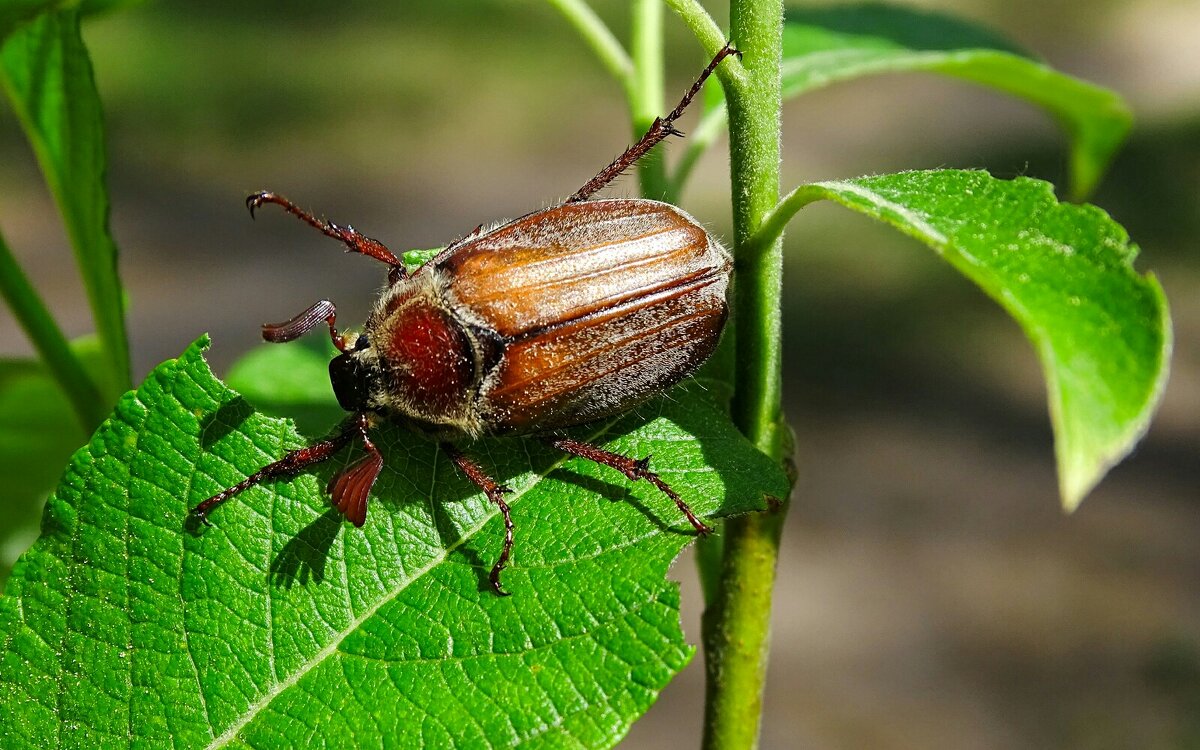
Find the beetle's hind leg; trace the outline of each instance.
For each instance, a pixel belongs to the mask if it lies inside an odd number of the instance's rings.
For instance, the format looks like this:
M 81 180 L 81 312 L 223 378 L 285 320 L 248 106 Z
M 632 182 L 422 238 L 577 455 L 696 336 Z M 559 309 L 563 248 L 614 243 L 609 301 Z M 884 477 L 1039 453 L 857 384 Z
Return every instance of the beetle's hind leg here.
M 505 527 L 505 537 L 501 554 L 489 573 L 489 581 L 495 593 L 501 596 L 508 596 L 509 592 L 504 591 L 500 583 L 500 574 L 507 565 L 512 550 L 514 525 L 511 518 L 510 508 L 503 496 L 513 491 L 506 486 L 498 484 L 476 463 L 453 445 L 445 443 L 441 446 L 456 465 L 470 481 L 482 490 L 491 502 L 497 505 L 502 515 Z
M 603 449 L 588 443 L 566 438 L 549 439 L 550 444 L 562 451 L 615 469 L 623 474 L 632 481 L 640 479 L 648 481 L 673 500 L 679 509 L 687 518 L 695 530 L 702 535 L 710 534 L 712 529 L 697 517 L 684 500 L 656 473 L 649 469 L 650 456 L 639 459 L 635 459 Z
M 302 209 L 284 197 L 269 191 L 262 191 L 247 196 L 246 204 L 253 218 L 257 208 L 267 203 L 275 204 L 328 236 L 345 244 L 349 250 L 374 258 L 390 266 L 389 279 L 394 282 L 397 278 L 404 278 L 405 274 L 403 262 L 389 249 L 382 243 L 360 233 L 351 226 L 343 226 L 321 219 Z
M 584 201 L 606 186 L 640 159 L 656 145 L 670 135 L 683 135 L 673 125 L 698 93 L 707 79 L 721 62 L 730 55 L 742 55 L 728 42 L 715 56 L 673 110 L 664 117 L 657 117 L 640 140 L 631 146 L 569 198 L 567 203 Z

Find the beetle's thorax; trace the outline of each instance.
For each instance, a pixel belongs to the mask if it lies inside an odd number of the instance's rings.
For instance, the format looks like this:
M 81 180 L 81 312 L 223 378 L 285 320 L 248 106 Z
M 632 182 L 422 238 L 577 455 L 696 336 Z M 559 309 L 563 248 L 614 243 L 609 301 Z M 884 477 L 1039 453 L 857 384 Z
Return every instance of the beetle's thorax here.
M 364 329 L 370 346 L 353 354 L 374 378 L 367 401 L 368 408 L 391 419 L 409 423 L 423 430 L 445 437 L 476 436 L 483 430 L 473 405 L 480 378 L 480 364 L 474 337 L 447 301 L 444 285 L 438 271 L 430 268 L 392 285 L 381 295 Z

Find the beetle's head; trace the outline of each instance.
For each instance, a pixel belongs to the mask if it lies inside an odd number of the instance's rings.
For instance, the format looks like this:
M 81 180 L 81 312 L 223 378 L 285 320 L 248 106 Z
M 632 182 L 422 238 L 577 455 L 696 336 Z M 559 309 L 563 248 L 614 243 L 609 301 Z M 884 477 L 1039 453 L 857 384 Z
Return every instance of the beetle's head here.
M 331 360 L 329 366 L 330 380 L 339 405 L 348 412 L 361 412 L 367 409 L 374 378 L 372 370 L 357 353 L 369 348 L 370 344 L 365 335 L 360 335 L 356 341 L 354 347 Z

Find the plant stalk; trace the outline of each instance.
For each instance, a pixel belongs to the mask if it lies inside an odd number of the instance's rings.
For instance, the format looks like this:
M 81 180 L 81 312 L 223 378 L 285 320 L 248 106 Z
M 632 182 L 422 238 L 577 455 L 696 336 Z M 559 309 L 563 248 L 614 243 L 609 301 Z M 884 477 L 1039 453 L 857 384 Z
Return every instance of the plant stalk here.
M 783 6 L 780 0 L 731 0 L 731 24 L 734 43 L 742 53 L 745 78 L 725 87 L 729 110 L 735 260 L 736 384 L 732 413 L 737 426 L 761 451 L 782 462 L 788 440 L 781 418 L 781 303 L 782 239 L 763 246 L 752 242 L 756 230 L 780 199 L 781 53 Z M 715 750 L 750 749 L 757 745 L 767 661 L 772 590 L 785 505 L 775 511 L 728 520 L 724 529 L 724 551 L 715 599 L 705 612 L 703 624 L 707 676 L 704 748 Z
M 548 0 L 549 4 L 556 8 L 577 31 L 609 73 L 622 85 L 628 100 L 633 101 L 633 63 L 628 54 L 606 25 L 584 0 Z
M 90 435 L 106 416 L 108 411 L 106 403 L 101 397 L 99 388 L 86 371 L 43 301 L 32 285 L 5 242 L 0 237 L 0 291 L 51 375 L 67 397 L 85 433 Z
M 663 113 L 664 85 L 664 48 L 663 25 L 664 9 L 661 0 L 634 0 L 631 34 L 631 53 L 634 69 L 632 90 L 634 94 L 629 103 L 633 128 L 633 139 L 639 138 L 648 130 L 655 119 Z M 667 176 L 662 147 L 651 150 L 638 162 L 637 168 L 642 197 L 660 200 L 665 199 L 668 191 Z

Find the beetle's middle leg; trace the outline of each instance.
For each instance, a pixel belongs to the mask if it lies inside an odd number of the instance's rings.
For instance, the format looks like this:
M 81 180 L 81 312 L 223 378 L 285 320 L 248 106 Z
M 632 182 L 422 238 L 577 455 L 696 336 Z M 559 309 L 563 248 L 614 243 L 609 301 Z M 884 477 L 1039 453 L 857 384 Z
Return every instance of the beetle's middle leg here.
M 272 203 L 280 206 L 285 210 L 326 235 L 345 244 L 350 251 L 366 255 L 390 265 L 389 280 L 393 282 L 397 279 L 405 277 L 404 263 L 381 242 L 360 233 L 351 226 L 343 226 L 321 219 L 302 209 L 284 197 L 269 191 L 261 191 L 247 196 L 246 204 L 253 218 L 256 209 L 266 203 Z
M 670 135 L 683 135 L 673 125 L 674 121 L 680 117 L 718 65 L 731 54 L 741 56 L 739 52 L 728 42 L 715 56 L 673 110 L 664 117 L 657 117 L 640 140 L 631 146 L 569 198 L 566 203 L 585 201 L 634 164 L 656 145 Z
M 695 530 L 702 535 L 710 534 L 712 529 L 697 517 L 684 500 L 656 473 L 649 470 L 649 456 L 636 460 L 624 455 L 605 450 L 589 443 L 565 438 L 549 439 L 550 444 L 566 453 L 608 466 L 619 471 L 632 481 L 643 479 L 651 483 L 675 502 L 680 511 L 685 515 Z
M 501 596 L 506 596 L 510 593 L 503 590 L 499 579 L 501 571 L 507 566 L 513 544 L 514 525 L 511 518 L 510 508 L 503 496 L 512 492 L 509 487 L 498 484 L 475 462 L 451 444 L 443 443 L 442 447 L 456 465 L 470 481 L 482 490 L 491 502 L 497 505 L 502 514 L 505 527 L 505 538 L 501 554 L 489 573 L 489 581 L 495 593 Z

